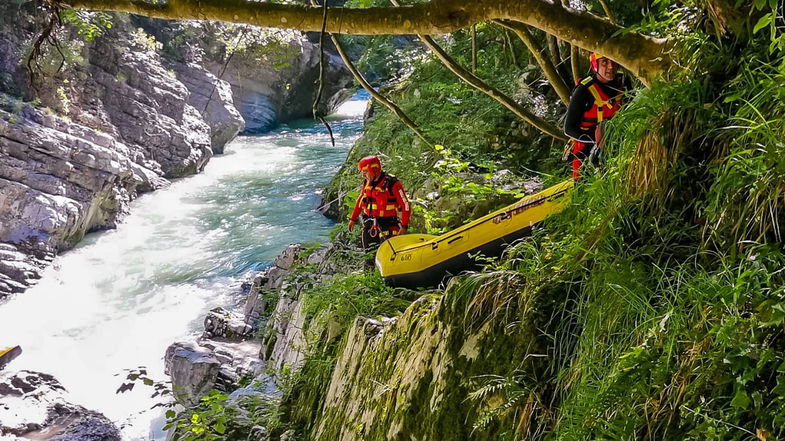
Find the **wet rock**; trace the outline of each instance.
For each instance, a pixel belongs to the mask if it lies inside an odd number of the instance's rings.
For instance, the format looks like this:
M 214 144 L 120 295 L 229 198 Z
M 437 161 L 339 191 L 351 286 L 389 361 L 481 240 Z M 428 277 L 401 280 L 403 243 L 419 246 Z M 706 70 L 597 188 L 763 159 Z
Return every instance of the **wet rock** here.
M 102 415 L 93 413 L 88 414 L 67 426 L 61 434 L 51 438 L 51 441 L 120 441 L 121 437 L 118 430 L 109 419 Z
M 204 330 L 202 338 L 223 338 L 239 340 L 249 337 L 253 330 L 252 326 L 246 323 L 245 318 L 221 307 L 217 307 L 210 311 L 204 321 Z
M 31 439 L 46 439 L 56 441 L 119 441 L 121 437 L 118 428 L 103 415 L 68 402 L 66 390 L 52 375 L 29 371 L 20 371 L 13 373 L 3 373 L 0 377 L 0 435 L 9 435 Z

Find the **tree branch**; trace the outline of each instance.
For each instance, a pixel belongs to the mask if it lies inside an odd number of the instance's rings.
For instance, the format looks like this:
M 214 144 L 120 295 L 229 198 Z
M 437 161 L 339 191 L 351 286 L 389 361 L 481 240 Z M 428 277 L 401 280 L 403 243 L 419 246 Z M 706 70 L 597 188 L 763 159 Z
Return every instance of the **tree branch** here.
M 384 105 L 389 109 L 408 127 L 422 140 L 429 145 L 434 144 L 404 112 L 399 107 L 373 88 L 373 87 L 356 68 L 344 50 L 342 44 L 336 36 L 331 34 L 330 36 L 332 41 L 344 63 L 359 84 L 375 99 Z
M 580 80 L 581 82 L 582 76 L 580 66 L 580 51 L 578 47 L 572 44 L 570 51 L 570 63 L 573 82 L 577 85 Z
M 517 116 L 544 133 L 549 135 L 559 140 L 566 140 L 561 130 L 547 121 L 533 114 L 499 90 L 487 84 L 481 79 L 459 65 L 435 42 L 432 37 L 425 35 L 417 35 L 423 42 L 442 62 L 449 70 L 455 74 L 462 80 L 495 100 L 511 111 Z
M 587 50 L 600 52 L 615 60 L 647 84 L 671 66 L 666 40 L 646 36 L 634 32 L 620 33 L 621 28 L 598 16 L 566 7 L 558 7 L 548 0 L 475 0 L 468 2 L 461 0 L 432 0 L 426 3 L 396 8 L 333 8 L 325 30 L 330 33 L 365 34 L 444 34 L 481 22 L 496 19 L 507 19 L 525 23 Z M 76 8 L 128 12 L 156 18 L 181 20 L 188 19 L 211 20 L 252 24 L 257 26 L 316 31 L 321 31 L 321 8 L 305 5 L 281 4 L 243 0 L 169 0 L 165 3 L 151 3 L 141 0 L 65 0 L 64 2 Z
M 542 54 L 542 49 L 537 43 L 531 33 L 526 26 L 520 23 L 498 20 L 494 20 L 494 22 L 511 30 L 522 40 L 535 60 L 542 70 L 546 78 L 564 103 L 569 105 L 570 95 L 570 90 L 562 77 L 550 59 Z
M 609 20 L 616 25 L 616 21 L 615 17 L 606 0 L 599 0 L 599 2 Z

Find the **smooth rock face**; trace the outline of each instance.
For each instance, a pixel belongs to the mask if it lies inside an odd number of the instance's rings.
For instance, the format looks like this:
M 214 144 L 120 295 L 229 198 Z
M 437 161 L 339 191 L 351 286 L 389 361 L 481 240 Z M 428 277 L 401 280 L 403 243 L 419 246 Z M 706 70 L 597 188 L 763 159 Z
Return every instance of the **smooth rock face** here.
M 318 46 L 301 34 L 292 34 L 292 38 L 282 50 L 283 54 L 278 55 L 286 61 L 277 66 L 260 65 L 254 53 L 238 53 L 226 63 L 212 61 L 207 63 L 207 67 L 214 73 L 221 73 L 221 78 L 231 84 L 234 96 L 235 104 L 245 119 L 247 133 L 261 133 L 271 129 L 280 122 L 298 118 L 312 118 L 312 109 L 318 87 L 320 52 Z M 348 97 L 345 92 L 352 84 L 352 77 L 338 56 L 325 50 L 325 69 L 324 90 L 318 107 L 324 114 Z
M 65 390 L 52 375 L 28 371 L 21 371 L 14 373 L 7 372 L 0 375 L 0 439 L 4 436 L 13 436 L 31 439 L 61 441 L 119 441 L 121 437 L 117 427 L 103 415 L 69 403 Z

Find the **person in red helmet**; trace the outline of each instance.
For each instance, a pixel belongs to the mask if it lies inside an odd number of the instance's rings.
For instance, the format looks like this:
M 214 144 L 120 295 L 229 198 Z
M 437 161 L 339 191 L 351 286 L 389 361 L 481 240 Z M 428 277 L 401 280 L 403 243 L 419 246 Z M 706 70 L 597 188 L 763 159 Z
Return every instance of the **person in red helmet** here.
M 603 123 L 613 117 L 618 112 L 623 101 L 625 92 L 630 89 L 628 81 L 623 74 L 618 73 L 619 65 L 612 60 L 598 53 L 591 53 L 590 57 L 591 69 L 591 74 L 579 82 L 572 93 L 565 120 L 564 132 L 570 139 L 565 149 L 564 156 L 565 161 L 572 160 L 572 175 L 575 180 L 579 180 L 581 166 L 590 157 L 595 161 L 603 143 Z
M 352 232 L 361 212 L 363 217 L 362 222 L 363 226 L 362 241 L 363 248 L 367 248 L 373 244 L 378 244 L 392 236 L 407 233 L 411 211 L 411 207 L 401 182 L 395 177 L 384 172 L 380 160 L 375 156 L 368 156 L 359 161 L 358 168 L 362 175 L 363 181 L 362 189 L 351 214 L 348 226 L 349 231 Z

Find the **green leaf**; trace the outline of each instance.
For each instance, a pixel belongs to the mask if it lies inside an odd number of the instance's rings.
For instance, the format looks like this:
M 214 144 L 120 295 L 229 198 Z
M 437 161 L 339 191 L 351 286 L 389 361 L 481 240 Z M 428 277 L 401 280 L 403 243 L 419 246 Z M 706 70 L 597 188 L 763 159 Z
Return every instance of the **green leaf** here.
M 167 419 L 172 419 L 176 416 L 176 412 L 173 410 L 167 410 L 165 414 Z
M 774 18 L 774 13 L 770 13 L 761 17 L 758 22 L 755 26 L 753 30 L 753 34 L 757 33 L 760 30 L 765 27 L 769 26 L 772 22 Z
M 785 377 L 781 376 L 777 376 L 777 385 L 773 388 L 771 392 L 782 397 L 783 396 L 785 396 Z
M 747 393 L 743 390 L 736 391 L 736 393 L 730 404 L 733 407 L 741 409 L 747 409 L 751 401 Z
M 226 429 L 225 425 L 221 423 L 217 423 L 214 427 L 214 430 L 220 434 L 224 434 L 226 430 Z

